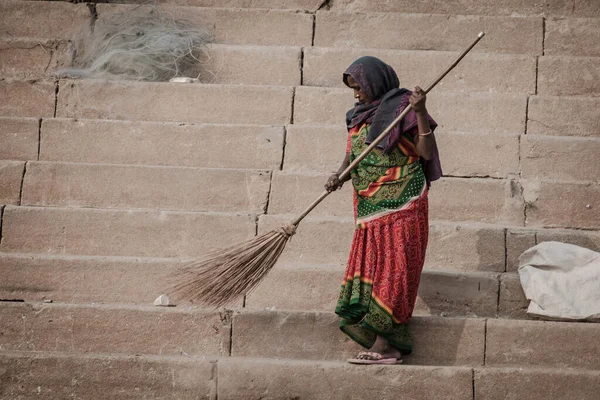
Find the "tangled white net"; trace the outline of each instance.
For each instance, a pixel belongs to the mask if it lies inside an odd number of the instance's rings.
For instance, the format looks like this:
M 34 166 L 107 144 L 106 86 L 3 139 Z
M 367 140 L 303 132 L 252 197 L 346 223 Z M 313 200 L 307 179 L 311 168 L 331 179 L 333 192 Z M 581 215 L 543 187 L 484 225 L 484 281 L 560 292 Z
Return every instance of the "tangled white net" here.
M 168 81 L 176 77 L 186 77 L 198 79 L 211 73 L 203 68 L 209 58 L 207 46 L 212 40 L 212 32 L 184 20 L 179 20 L 151 5 L 143 5 L 124 11 L 100 16 L 92 30 L 81 33 L 72 44 L 71 67 L 58 70 L 55 74 L 62 78 L 83 78 L 117 80 L 160 81 Z

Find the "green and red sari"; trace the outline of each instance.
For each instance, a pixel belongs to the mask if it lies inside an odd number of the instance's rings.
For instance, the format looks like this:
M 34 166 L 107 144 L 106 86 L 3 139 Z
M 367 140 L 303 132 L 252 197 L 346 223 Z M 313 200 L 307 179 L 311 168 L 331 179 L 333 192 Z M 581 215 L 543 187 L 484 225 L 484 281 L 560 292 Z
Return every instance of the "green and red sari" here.
M 412 351 L 412 339 L 407 323 L 413 312 L 428 240 L 428 186 L 411 133 L 403 133 L 391 151 L 375 148 L 352 172 L 352 181 L 354 188 L 354 208 L 356 228 L 347 267 L 335 313 L 342 317 L 341 330 L 366 349 L 372 347 L 378 334 L 406 355 Z M 364 123 L 349 130 L 348 150 L 352 161 L 365 150 L 370 124 Z

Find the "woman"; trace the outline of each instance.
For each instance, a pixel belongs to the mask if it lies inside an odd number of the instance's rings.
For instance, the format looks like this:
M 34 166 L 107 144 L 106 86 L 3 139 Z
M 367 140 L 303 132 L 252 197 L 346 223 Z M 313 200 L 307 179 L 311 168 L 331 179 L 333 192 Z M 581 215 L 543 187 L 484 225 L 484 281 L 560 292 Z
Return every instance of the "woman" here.
M 424 261 L 428 237 L 428 184 L 442 175 L 433 131 L 437 125 L 427 114 L 425 93 L 417 86 L 413 92 L 399 88 L 398 76 L 389 65 L 374 57 L 362 57 L 354 62 L 343 74 L 344 83 L 353 90 L 357 103 L 346 115 L 348 138 L 346 156 L 338 172 L 329 178 L 325 188 L 331 191 L 340 189 L 344 182 L 339 179 L 340 173 L 411 103 L 412 109 L 403 120 L 350 174 L 354 188 L 354 210 L 356 226 L 347 268 L 335 312 L 341 317 L 341 330 L 369 351 L 360 353 L 348 362 L 359 364 L 395 364 L 401 362 L 401 355 L 412 352 L 412 339 L 407 323 L 412 316 Z

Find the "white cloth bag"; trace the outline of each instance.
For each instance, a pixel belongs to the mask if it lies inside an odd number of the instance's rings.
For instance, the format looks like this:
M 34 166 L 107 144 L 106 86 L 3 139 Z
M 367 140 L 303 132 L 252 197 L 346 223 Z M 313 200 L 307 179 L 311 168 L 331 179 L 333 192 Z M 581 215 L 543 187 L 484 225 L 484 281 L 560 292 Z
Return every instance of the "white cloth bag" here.
M 530 302 L 527 313 L 549 319 L 564 320 L 579 320 L 600 321 L 600 253 L 579 246 L 557 242 L 543 242 L 525 251 L 519 258 L 519 276 L 525 295 Z

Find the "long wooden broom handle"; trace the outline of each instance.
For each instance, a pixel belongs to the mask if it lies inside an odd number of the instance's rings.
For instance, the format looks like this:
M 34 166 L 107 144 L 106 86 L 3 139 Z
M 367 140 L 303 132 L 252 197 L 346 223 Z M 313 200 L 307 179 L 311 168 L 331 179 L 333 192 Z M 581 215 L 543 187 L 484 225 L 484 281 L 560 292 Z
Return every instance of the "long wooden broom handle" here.
M 376 147 L 409 112 L 413 108 L 410 103 L 403 111 L 366 149 L 340 174 L 339 179 L 342 180 L 347 177 L 354 168 Z M 477 38 L 446 70 L 427 87 L 424 91 L 426 94 L 434 88 L 447 74 L 453 70 L 456 66 L 485 35 L 485 32 L 480 32 Z M 299 217 L 292 221 L 292 225 L 296 226 L 322 201 L 332 192 L 325 190 Z

